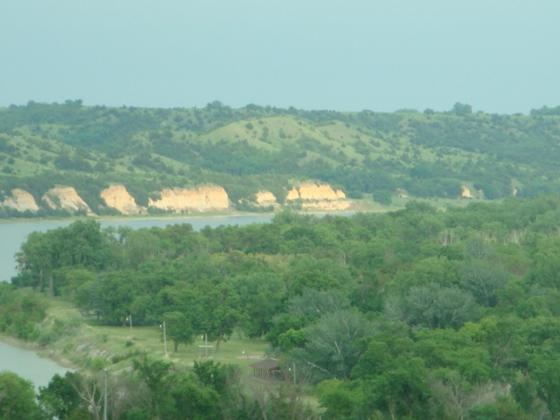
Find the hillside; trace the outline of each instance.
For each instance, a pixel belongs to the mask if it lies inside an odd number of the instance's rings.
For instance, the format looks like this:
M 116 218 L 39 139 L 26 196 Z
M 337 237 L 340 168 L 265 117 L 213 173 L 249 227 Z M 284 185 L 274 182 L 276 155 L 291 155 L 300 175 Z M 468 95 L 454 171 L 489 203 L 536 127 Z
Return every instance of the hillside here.
M 312 111 L 252 106 L 234 109 L 215 102 L 203 108 L 179 109 L 116 108 L 83 106 L 81 101 L 68 101 L 63 104 L 30 104 L 0 109 L 0 214 L 4 216 L 81 213 L 98 214 L 141 214 L 145 213 L 247 210 L 262 211 L 285 205 L 308 209 L 339 210 L 351 207 L 350 199 L 372 196 L 375 201 L 387 204 L 396 196 L 453 198 L 470 197 L 493 199 L 515 195 L 528 196 L 560 189 L 558 162 L 560 158 L 560 110 L 544 108 L 527 115 L 503 115 L 472 113 L 469 106 L 458 104 L 448 113 L 402 111 L 393 113 Z

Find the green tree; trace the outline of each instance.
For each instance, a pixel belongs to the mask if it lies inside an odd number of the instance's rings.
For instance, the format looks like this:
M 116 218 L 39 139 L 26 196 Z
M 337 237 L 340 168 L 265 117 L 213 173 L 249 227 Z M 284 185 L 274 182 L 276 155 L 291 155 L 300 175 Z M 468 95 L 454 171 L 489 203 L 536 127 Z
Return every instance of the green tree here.
M 42 387 L 39 389 L 38 400 L 42 411 L 48 418 L 69 419 L 71 418 L 76 419 L 89 415 L 82 405 L 82 400 L 78 389 L 81 380 L 78 373 L 68 372 L 63 376 L 56 374 L 50 381 L 47 387 Z
M 173 399 L 168 390 L 172 382 L 172 365 L 168 362 L 157 360 L 153 360 L 146 356 L 133 360 L 133 366 L 138 377 L 146 386 L 150 392 L 150 415 L 158 419 L 165 411 L 173 409 Z
M 302 372 L 309 371 L 312 379 L 316 381 L 323 379 L 336 378 L 349 378 L 351 371 L 358 361 L 366 345 L 366 339 L 374 333 L 371 323 L 359 312 L 352 310 L 341 310 L 323 316 L 315 323 L 305 328 L 306 340 L 304 347 L 294 349 L 291 354 Z
M 470 105 L 457 102 L 457 103 L 454 104 L 452 112 L 459 116 L 463 116 L 472 114 L 472 106 Z
M 30 419 L 28 420 L 40 419 L 40 411 L 35 399 L 34 388 L 32 383 L 21 378 L 15 374 L 10 372 L 0 372 L 0 418 L 8 420 L 13 420 Z
M 459 327 L 468 321 L 475 319 L 478 313 L 478 310 L 473 297 L 470 293 L 454 287 L 441 287 L 433 283 L 425 286 L 411 288 L 403 300 L 395 296 L 392 300 L 388 300 L 386 308 L 389 315 L 402 319 L 412 325 L 419 325 L 434 328 Z
M 498 302 L 498 293 L 500 289 L 504 288 L 508 280 L 508 274 L 503 268 L 496 264 L 484 261 L 472 260 L 466 262 L 460 270 L 460 286 L 472 293 L 479 304 L 486 306 L 495 306 Z
M 537 383 L 537 391 L 539 396 L 546 404 L 553 418 L 560 416 L 560 401 L 558 397 L 560 394 L 560 357 L 553 355 L 540 355 L 534 357 L 531 363 L 532 376 L 534 377 Z
M 168 312 L 164 314 L 164 320 L 166 324 L 167 335 L 173 340 L 174 346 L 174 351 L 177 352 L 180 344 L 188 344 L 192 342 L 194 338 L 194 334 L 191 323 L 187 317 L 183 313 L 176 311 L 172 312 Z

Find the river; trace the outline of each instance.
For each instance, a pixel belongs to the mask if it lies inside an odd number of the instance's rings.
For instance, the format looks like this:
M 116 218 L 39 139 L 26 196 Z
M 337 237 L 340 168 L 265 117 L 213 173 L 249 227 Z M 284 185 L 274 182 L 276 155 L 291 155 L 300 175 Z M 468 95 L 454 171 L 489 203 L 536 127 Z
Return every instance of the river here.
M 40 357 L 32 351 L 24 349 L 0 342 L 0 371 L 7 370 L 11 371 L 28 380 L 34 383 L 35 387 L 46 386 L 50 380 L 55 374 L 63 374 L 68 370 L 48 359 Z
M 44 231 L 69 225 L 73 220 L 32 220 L 0 223 L 0 281 L 9 281 L 16 273 L 14 256 L 29 234 L 35 231 Z M 36 387 L 47 385 L 51 377 L 57 373 L 62 374 L 67 370 L 48 359 L 42 358 L 33 352 L 0 342 L 0 371 L 9 370 L 33 382 Z M 254 223 L 266 223 L 271 221 L 273 215 L 269 214 L 220 216 L 205 217 L 201 216 L 193 217 L 179 217 L 128 219 L 109 218 L 99 220 L 103 227 L 115 227 L 124 226 L 136 229 L 148 227 L 162 227 L 173 224 L 188 223 L 192 225 L 194 229 L 199 230 L 206 226 L 215 227 L 222 225 L 242 225 Z

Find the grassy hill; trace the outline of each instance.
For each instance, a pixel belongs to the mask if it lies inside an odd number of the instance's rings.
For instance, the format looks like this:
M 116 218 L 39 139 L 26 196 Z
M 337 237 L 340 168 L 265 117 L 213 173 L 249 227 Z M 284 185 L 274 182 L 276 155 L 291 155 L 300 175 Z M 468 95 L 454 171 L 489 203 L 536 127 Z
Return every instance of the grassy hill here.
M 343 189 L 352 199 L 372 194 L 375 201 L 389 203 L 399 190 L 415 197 L 458 198 L 464 184 L 478 197 L 493 199 L 514 195 L 529 196 L 548 191 L 560 191 L 560 176 L 557 163 L 560 158 L 560 108 L 533 110 L 530 115 L 500 115 L 470 112 L 470 107 L 458 104 L 450 112 L 438 113 L 428 110 L 421 112 L 407 110 L 393 113 L 312 111 L 251 106 L 234 110 L 217 102 L 203 108 L 167 109 L 88 107 L 77 101 L 68 101 L 63 104 L 30 104 L 0 109 L 0 190 L 7 194 L 13 187 L 30 191 L 37 200 L 50 188 L 57 184 L 74 186 L 91 208 L 102 209 L 99 192 L 111 183 L 123 183 L 141 205 L 146 205 L 148 198 L 163 188 L 214 183 L 225 188 L 234 206 L 244 208 L 240 202 L 250 200 L 259 189 L 271 190 L 282 201 L 291 183 L 309 179 L 325 182 Z

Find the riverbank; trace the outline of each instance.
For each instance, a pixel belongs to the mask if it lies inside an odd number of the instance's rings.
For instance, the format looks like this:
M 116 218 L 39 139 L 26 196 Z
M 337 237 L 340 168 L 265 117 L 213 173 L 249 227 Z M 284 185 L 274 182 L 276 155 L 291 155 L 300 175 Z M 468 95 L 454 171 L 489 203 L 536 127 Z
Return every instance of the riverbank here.
M 50 355 L 43 351 L 35 344 L 15 339 L 9 336 L 0 335 L 0 371 L 10 371 L 27 380 L 32 382 L 37 390 L 41 387 L 47 386 L 55 374 L 63 375 L 70 370 L 75 370 L 75 366 L 73 366 L 65 360 L 58 360 L 54 355 Z
M 195 361 L 209 358 L 218 362 L 238 365 L 245 377 L 249 372 L 249 365 L 255 361 L 264 358 L 268 345 L 263 339 L 249 339 L 235 333 L 228 341 L 222 342 L 218 349 L 213 343 L 209 343 L 209 348 L 201 347 L 205 344 L 200 336 L 193 344 L 179 346 L 178 352 L 174 352 L 172 341 L 168 342 L 168 355 L 165 354 L 161 331 L 157 326 L 123 327 L 100 326 L 91 324 L 69 303 L 58 299 L 48 299 L 47 317 L 38 325 L 39 334 L 36 341 L 24 341 L 4 334 L 0 336 L 0 342 L 27 351 L 32 351 L 40 357 L 48 359 L 66 369 L 76 370 L 80 369 L 95 370 L 106 368 L 111 371 L 119 371 L 130 367 L 132 359 L 142 354 L 147 354 L 154 358 L 164 359 L 184 367 L 192 367 Z
M 70 370 L 75 370 L 80 368 L 77 365 L 67 358 L 61 357 L 61 355 L 51 350 L 49 350 L 43 347 L 36 342 L 26 341 L 4 334 L 0 334 L 0 342 L 9 346 L 28 351 L 31 351 L 41 358 L 47 359 L 55 363 L 61 367 Z
M 71 221 L 80 220 L 86 218 L 95 220 L 112 222 L 136 220 L 138 221 L 151 220 L 188 219 L 231 217 L 269 216 L 273 216 L 276 212 L 253 212 L 232 211 L 228 212 L 216 212 L 200 213 L 178 214 L 171 213 L 163 214 L 124 215 L 86 215 L 58 216 L 19 217 L 0 218 L 0 224 L 17 222 L 64 221 Z
M 385 212 L 398 210 L 403 207 L 403 203 L 386 205 L 375 202 L 372 198 L 352 200 L 352 204 L 350 208 L 345 210 L 308 210 L 286 207 L 281 207 L 274 211 L 249 211 L 235 210 L 180 213 L 161 213 L 122 215 L 124 214 L 106 215 L 86 215 L 19 217 L 14 217 L 0 218 L 0 224 L 17 222 L 68 221 L 79 220 L 85 218 L 108 222 L 129 221 L 163 220 L 176 219 L 195 219 L 233 217 L 256 217 L 265 216 L 272 217 L 276 214 L 285 210 L 291 210 L 299 214 L 316 215 L 344 215 L 349 213 L 366 212 Z
M 162 213 L 127 215 L 90 215 L 21 217 L 0 218 L 0 225 L 18 222 L 26 223 L 41 222 L 70 222 L 86 218 L 111 223 L 138 221 L 150 221 L 187 220 L 214 219 L 234 217 L 271 217 L 285 210 L 292 210 L 298 214 L 323 216 L 328 215 L 345 215 L 359 213 L 383 213 L 401 210 L 410 202 L 420 202 L 429 204 L 439 209 L 444 209 L 448 207 L 463 207 L 473 202 L 488 201 L 480 199 L 432 198 L 404 197 L 394 197 L 391 204 L 382 204 L 375 201 L 371 198 L 353 199 L 351 208 L 344 210 L 331 210 L 327 211 L 280 208 L 275 211 L 243 211 L 237 210 L 182 213 Z M 492 200 L 498 202 L 503 200 Z

